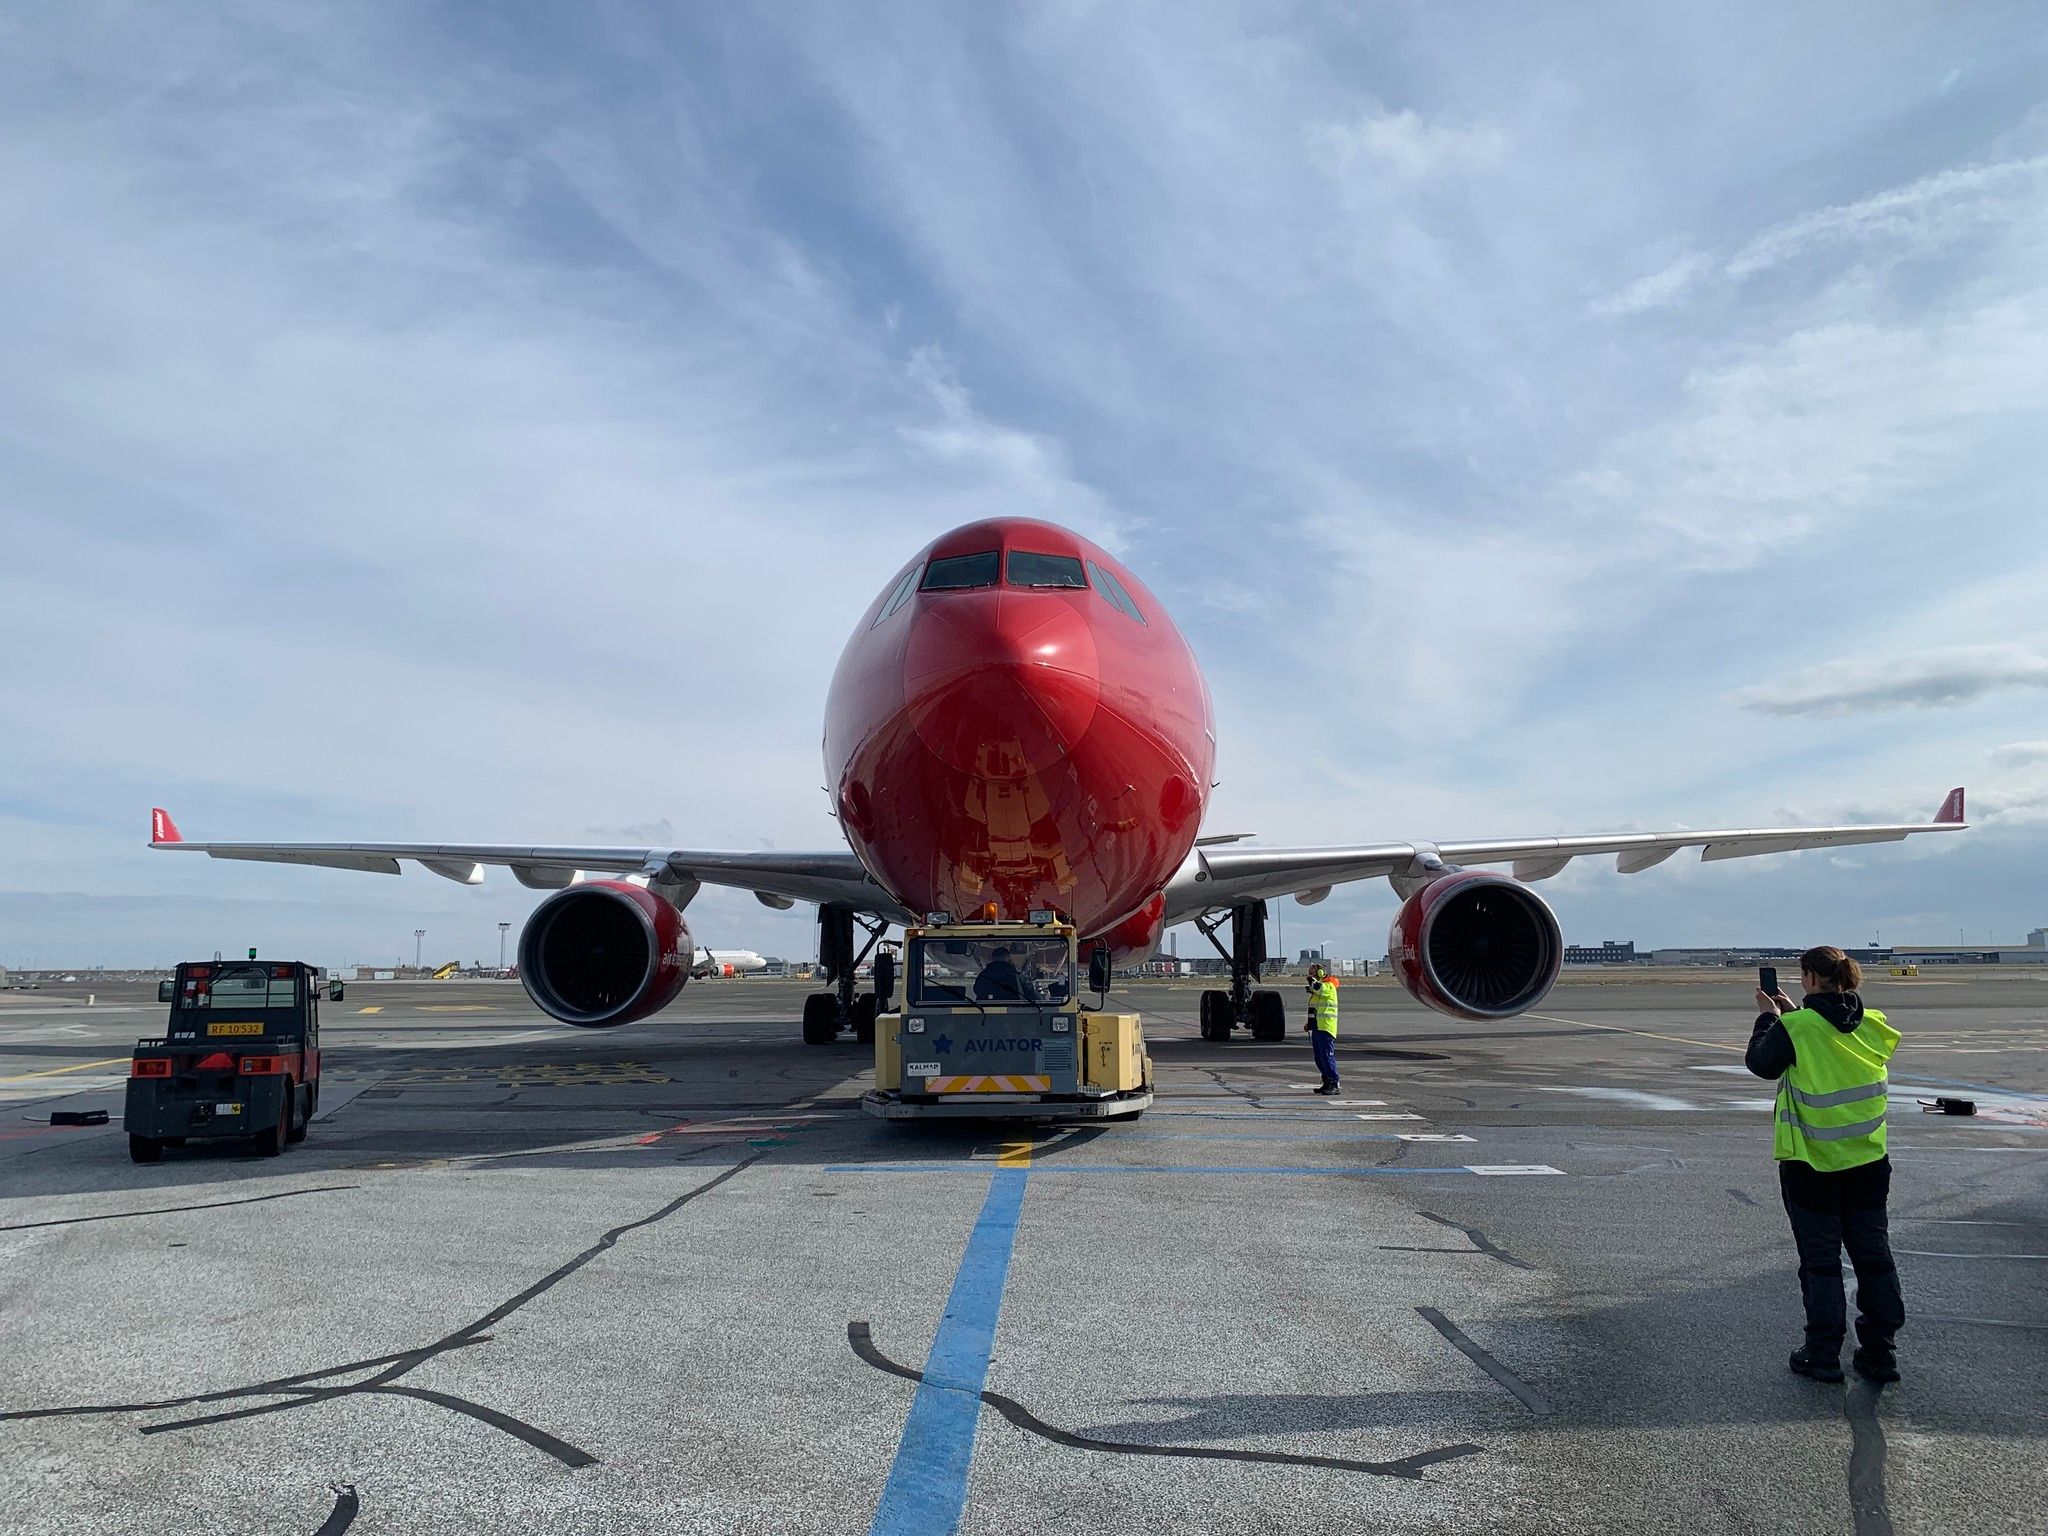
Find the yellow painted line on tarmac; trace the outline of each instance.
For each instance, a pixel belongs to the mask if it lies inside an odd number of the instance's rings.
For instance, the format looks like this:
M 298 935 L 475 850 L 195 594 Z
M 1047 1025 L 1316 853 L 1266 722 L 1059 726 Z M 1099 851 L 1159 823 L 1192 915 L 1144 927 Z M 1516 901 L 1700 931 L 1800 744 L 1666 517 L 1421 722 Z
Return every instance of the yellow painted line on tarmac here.
M 1034 1142 L 1029 1139 L 1004 1142 L 999 1151 L 997 1166 L 1026 1168 L 1030 1166 Z
M 383 1005 L 373 1005 L 360 1008 L 355 1011 L 359 1014 L 377 1014 L 383 1012 Z
M 1532 1013 L 1525 1016 L 1551 1022 L 1559 1022 L 1589 1028 L 1623 1033 L 1673 1042 L 1741 1053 L 1746 1052 L 1746 1047 L 1727 1043 L 1672 1036 L 1655 1032 L 1537 1013 Z
M 0 1083 L 19 1082 L 80 1071 L 99 1066 L 130 1061 L 128 1057 L 104 1059 L 6 1077 L 0 1077 Z

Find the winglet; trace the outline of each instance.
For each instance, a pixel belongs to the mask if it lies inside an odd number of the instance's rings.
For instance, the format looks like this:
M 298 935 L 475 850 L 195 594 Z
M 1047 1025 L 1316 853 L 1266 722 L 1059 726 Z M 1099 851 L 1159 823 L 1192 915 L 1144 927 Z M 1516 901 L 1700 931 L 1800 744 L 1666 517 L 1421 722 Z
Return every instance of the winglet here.
M 152 808 L 152 845 L 175 844 L 183 841 L 182 835 L 168 812 L 160 807 Z
M 1934 819 L 1936 825 L 1949 825 L 1962 824 L 1965 820 L 1965 788 L 1958 786 L 1950 791 Z

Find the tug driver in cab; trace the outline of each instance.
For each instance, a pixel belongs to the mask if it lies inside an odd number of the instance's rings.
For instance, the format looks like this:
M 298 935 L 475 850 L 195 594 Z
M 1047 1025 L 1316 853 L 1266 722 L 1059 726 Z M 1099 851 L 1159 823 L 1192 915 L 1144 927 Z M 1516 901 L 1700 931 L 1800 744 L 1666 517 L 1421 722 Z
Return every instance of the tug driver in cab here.
M 1041 1001 L 1037 987 L 1020 973 L 1008 948 L 998 946 L 977 976 L 973 986 L 973 996 L 978 1001 Z

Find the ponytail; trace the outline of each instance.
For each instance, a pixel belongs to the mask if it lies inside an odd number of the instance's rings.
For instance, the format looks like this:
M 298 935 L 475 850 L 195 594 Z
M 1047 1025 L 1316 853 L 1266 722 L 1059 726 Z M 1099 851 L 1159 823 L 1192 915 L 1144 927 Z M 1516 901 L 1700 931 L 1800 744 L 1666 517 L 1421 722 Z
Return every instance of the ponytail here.
M 1862 971 L 1857 961 L 1836 946 L 1819 946 L 1804 952 L 1799 961 L 1802 970 L 1817 977 L 1832 990 L 1845 992 L 1858 990 L 1862 982 Z

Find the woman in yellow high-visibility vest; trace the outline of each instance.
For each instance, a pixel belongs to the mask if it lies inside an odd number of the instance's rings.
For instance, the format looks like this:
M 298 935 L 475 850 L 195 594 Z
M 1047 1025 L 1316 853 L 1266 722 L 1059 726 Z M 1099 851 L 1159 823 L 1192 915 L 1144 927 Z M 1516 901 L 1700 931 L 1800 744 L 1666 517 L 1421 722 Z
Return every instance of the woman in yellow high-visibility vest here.
M 1745 1059 L 1751 1073 L 1780 1083 L 1775 1103 L 1774 1147 L 1783 1198 L 1800 1256 L 1799 1275 L 1806 1316 L 1806 1343 L 1789 1359 L 1792 1371 L 1827 1383 L 1843 1380 L 1840 1356 L 1847 1325 L 1840 1253 L 1847 1248 L 1858 1283 L 1857 1347 L 1851 1361 L 1858 1374 L 1879 1384 L 1898 1381 L 1894 1340 L 1906 1317 L 1898 1275 L 1888 1240 L 1887 1205 L 1891 1170 L 1886 1145 L 1887 1064 L 1900 1038 L 1882 1013 L 1861 1003 L 1861 967 L 1837 947 L 1821 945 L 1800 956 L 1805 999 L 1796 1007 L 1787 996 L 1756 990 L 1758 1015 Z

